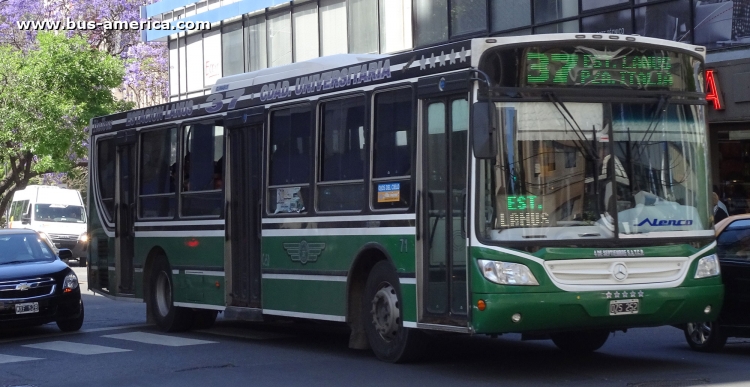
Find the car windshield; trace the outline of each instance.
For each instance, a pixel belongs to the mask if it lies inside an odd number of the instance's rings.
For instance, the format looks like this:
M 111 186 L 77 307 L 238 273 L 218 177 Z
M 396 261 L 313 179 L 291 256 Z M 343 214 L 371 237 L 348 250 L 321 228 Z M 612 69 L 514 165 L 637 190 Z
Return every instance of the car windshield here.
M 0 235 L 0 265 L 16 263 L 22 263 L 54 260 L 56 256 L 45 242 L 41 240 L 41 236 L 34 234 L 15 234 L 13 235 Z
M 661 102 L 649 104 L 548 102 L 534 103 L 497 103 L 499 130 L 496 158 L 480 162 L 482 190 L 484 197 L 479 207 L 485 223 L 484 232 L 486 238 L 505 241 L 578 240 L 616 238 L 637 238 L 667 236 L 712 236 L 709 217 L 708 188 L 706 164 L 705 123 L 700 120 L 702 107 Z
M 85 223 L 85 212 L 83 206 L 56 204 L 35 204 L 35 220 L 49 222 Z

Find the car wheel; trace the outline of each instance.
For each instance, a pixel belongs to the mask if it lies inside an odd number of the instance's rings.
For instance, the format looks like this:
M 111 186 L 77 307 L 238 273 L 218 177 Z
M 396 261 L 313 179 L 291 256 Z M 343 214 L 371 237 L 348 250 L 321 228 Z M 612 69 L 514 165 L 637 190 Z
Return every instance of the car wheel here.
M 694 350 L 701 352 L 715 352 L 721 350 L 726 343 L 728 337 L 726 336 L 717 322 L 702 322 L 698 323 L 689 323 L 685 326 L 684 331 L 685 337 L 690 347 Z
M 75 318 L 71 319 L 60 320 L 56 321 L 56 323 L 59 329 L 64 332 L 71 332 L 80 330 L 83 324 L 84 320 L 84 307 L 82 301 L 79 300 L 80 310 L 79 316 Z
M 606 330 L 590 330 L 588 331 L 579 331 L 555 333 L 550 335 L 553 342 L 558 348 L 566 352 L 581 354 L 593 352 L 601 348 L 608 339 L 610 332 Z
M 415 329 L 404 328 L 402 318 L 403 314 L 399 279 L 392 264 L 387 261 L 380 261 L 372 269 L 366 282 L 362 305 L 361 317 L 370 346 L 377 357 L 382 360 L 394 363 L 400 363 L 418 360 L 423 355 L 424 333 Z
M 150 287 L 149 301 L 147 306 L 148 312 L 153 318 L 159 328 L 167 332 L 173 332 L 182 331 L 190 329 L 192 322 L 192 312 L 189 308 L 175 307 L 173 300 L 173 286 L 171 269 L 166 259 L 162 257 L 156 261 L 151 274 L 149 283 Z

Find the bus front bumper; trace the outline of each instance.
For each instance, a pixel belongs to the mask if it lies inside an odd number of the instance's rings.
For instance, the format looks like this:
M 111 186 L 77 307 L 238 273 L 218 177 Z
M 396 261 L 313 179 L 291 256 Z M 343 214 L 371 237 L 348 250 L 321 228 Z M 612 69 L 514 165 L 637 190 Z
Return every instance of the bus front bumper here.
M 613 288 L 607 291 L 585 292 L 536 293 L 508 294 L 474 294 L 472 302 L 472 323 L 475 333 L 485 334 L 508 333 L 543 333 L 581 329 L 597 329 L 620 330 L 629 328 L 684 324 L 690 322 L 714 321 L 718 316 L 722 305 L 723 295 L 723 285 L 683 287 L 661 289 L 625 290 Z M 617 300 L 633 300 L 638 299 L 638 314 L 628 314 L 610 315 L 610 302 Z M 487 307 L 481 312 L 476 305 L 481 299 Z M 705 312 L 710 305 L 710 313 Z

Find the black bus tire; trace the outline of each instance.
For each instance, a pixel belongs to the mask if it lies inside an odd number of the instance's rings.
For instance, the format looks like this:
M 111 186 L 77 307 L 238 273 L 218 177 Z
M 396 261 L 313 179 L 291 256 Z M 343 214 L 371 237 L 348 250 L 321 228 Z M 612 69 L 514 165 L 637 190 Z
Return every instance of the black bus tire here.
M 148 306 L 149 312 L 160 329 L 167 332 L 175 332 L 188 330 L 191 326 L 192 322 L 192 312 L 189 308 L 178 307 L 174 306 L 173 295 L 173 287 L 171 268 L 165 258 L 159 258 L 155 263 L 151 273 L 149 282 L 150 290 Z
M 367 279 L 363 296 L 361 315 L 362 321 L 370 346 L 377 357 L 382 360 L 393 363 L 404 363 L 418 360 L 423 354 L 423 349 L 425 341 L 424 333 L 418 330 L 403 327 L 402 295 L 400 289 L 400 283 L 395 269 L 389 261 L 379 261 L 372 269 Z

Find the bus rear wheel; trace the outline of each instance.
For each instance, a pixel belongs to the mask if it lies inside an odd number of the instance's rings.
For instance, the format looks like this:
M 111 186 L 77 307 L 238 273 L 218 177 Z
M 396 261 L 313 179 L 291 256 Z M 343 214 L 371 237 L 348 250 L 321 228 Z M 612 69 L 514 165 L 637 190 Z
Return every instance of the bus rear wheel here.
M 551 338 L 555 345 L 560 349 L 567 352 L 579 354 L 583 354 L 593 352 L 601 348 L 608 339 L 610 332 L 606 330 L 589 330 L 587 331 L 581 331 L 563 332 L 551 334 Z
M 148 311 L 154 319 L 158 327 L 164 331 L 169 332 L 183 331 L 189 329 L 192 323 L 192 314 L 190 309 L 174 306 L 173 297 L 173 286 L 171 270 L 166 260 L 162 258 L 157 260 L 151 273 L 150 280 L 150 298 L 148 304 Z
M 366 282 L 362 305 L 362 320 L 370 346 L 377 357 L 385 362 L 400 363 L 414 361 L 421 357 L 424 341 L 423 332 L 403 327 L 402 297 L 398 277 L 395 269 L 389 261 L 381 261 L 373 267 Z

